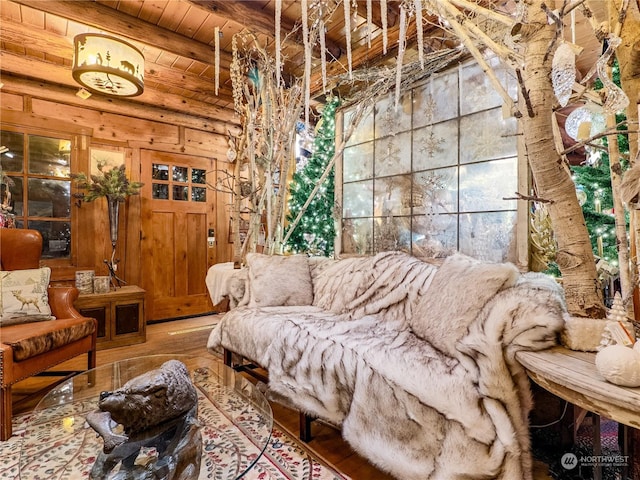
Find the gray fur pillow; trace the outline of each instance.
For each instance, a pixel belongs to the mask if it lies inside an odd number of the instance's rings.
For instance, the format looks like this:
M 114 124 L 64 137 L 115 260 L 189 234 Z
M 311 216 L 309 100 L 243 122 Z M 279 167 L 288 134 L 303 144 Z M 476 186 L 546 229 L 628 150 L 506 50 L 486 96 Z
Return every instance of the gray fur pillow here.
M 292 306 L 311 305 L 313 301 L 313 289 L 308 259 L 306 255 L 281 256 L 250 253 L 247 258 L 250 294 L 249 307 L 278 306 Z
M 437 348 L 451 355 L 455 353 L 455 343 L 461 339 L 487 302 L 501 290 L 515 285 L 520 275 L 516 267 L 509 263 L 485 263 L 462 254 L 456 253 L 446 259 L 437 271 L 430 286 L 412 313 L 409 324 L 413 332 L 421 338 L 428 341 Z

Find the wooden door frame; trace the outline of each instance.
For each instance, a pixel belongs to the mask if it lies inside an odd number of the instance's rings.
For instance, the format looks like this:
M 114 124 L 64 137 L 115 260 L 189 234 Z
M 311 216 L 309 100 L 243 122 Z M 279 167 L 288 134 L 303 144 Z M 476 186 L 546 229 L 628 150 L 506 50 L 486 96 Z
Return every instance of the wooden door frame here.
M 146 245 L 143 241 L 149 234 L 145 235 L 144 228 L 144 216 L 155 210 L 151 205 L 145 208 L 145 202 L 154 202 L 151 193 L 152 185 L 145 185 L 141 191 L 139 206 L 139 230 L 140 234 L 138 240 L 140 259 L 136 262 L 139 266 L 138 271 L 140 285 L 147 290 L 148 313 L 147 318 L 153 321 L 161 318 L 151 318 L 154 314 L 153 302 L 154 290 L 154 276 L 144 270 L 142 258 L 146 255 L 150 255 L 154 248 L 151 244 Z M 211 184 L 215 182 L 216 159 L 210 156 L 202 155 L 202 151 L 194 152 L 185 152 L 167 151 L 163 149 L 148 148 L 144 147 L 137 149 L 138 162 L 140 166 L 139 170 L 140 180 L 146 179 L 142 167 L 152 169 L 152 164 L 146 165 L 145 155 L 151 158 L 159 158 L 163 157 L 172 159 L 171 163 L 190 163 L 191 159 L 199 159 L 207 163 L 207 183 Z M 213 228 L 217 230 L 217 196 L 213 190 L 208 187 L 207 192 L 207 200 L 205 209 L 206 221 L 206 228 Z M 206 252 L 207 262 L 207 269 L 216 262 L 216 248 L 207 248 Z M 169 211 L 173 211 L 176 206 L 188 209 L 190 202 L 183 205 L 173 204 Z M 214 309 L 207 294 L 208 309 Z M 184 315 L 178 314 L 178 318 Z M 179 158 L 184 158 L 183 162 Z

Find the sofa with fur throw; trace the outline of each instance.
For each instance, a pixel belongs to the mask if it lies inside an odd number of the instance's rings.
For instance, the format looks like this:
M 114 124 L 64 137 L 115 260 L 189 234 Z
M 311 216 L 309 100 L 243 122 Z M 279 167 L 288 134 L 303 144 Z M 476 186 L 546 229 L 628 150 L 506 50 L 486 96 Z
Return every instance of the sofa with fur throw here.
M 208 349 L 218 355 L 225 348 L 269 370 L 268 397 L 340 427 L 344 438 L 363 456 L 401 480 L 455 479 L 531 479 L 531 463 L 528 416 L 532 403 L 527 375 L 514 356 L 520 350 L 541 350 L 555 345 L 566 313 L 562 291 L 553 279 L 541 274 L 520 274 L 514 265 L 482 263 L 460 254 L 449 257 L 438 267 L 399 252 L 384 252 L 372 257 L 335 260 L 309 258 L 302 256 L 280 257 L 250 254 L 239 278 L 245 280 L 245 288 L 235 288 L 235 306 L 210 333 Z

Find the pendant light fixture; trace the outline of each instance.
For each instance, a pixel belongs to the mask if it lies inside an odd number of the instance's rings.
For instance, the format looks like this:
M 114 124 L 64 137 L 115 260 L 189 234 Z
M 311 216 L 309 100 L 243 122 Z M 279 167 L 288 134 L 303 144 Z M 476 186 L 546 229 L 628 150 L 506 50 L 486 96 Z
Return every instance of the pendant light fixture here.
M 121 39 L 102 34 L 87 33 L 77 35 L 74 39 L 74 55 L 72 71 L 73 77 L 78 83 L 92 92 L 124 97 L 132 97 L 142 94 L 144 89 L 144 56 L 137 48 Z

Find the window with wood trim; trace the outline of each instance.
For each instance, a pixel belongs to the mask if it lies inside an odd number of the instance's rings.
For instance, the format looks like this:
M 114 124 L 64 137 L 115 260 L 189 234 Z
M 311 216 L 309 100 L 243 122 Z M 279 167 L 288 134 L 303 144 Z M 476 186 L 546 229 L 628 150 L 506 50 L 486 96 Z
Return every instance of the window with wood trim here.
M 9 126 L 2 126 L 0 145 L 1 146 L 0 165 L 2 180 L 2 213 L 5 225 L 39 230 L 43 238 L 42 259 L 71 259 L 72 234 L 71 211 L 71 163 L 73 137 L 25 129 L 15 129 Z
M 206 180 L 206 170 L 186 166 L 169 164 L 153 163 L 152 168 L 152 195 L 154 200 L 168 200 L 181 201 L 206 202 L 206 193 L 207 189 Z

